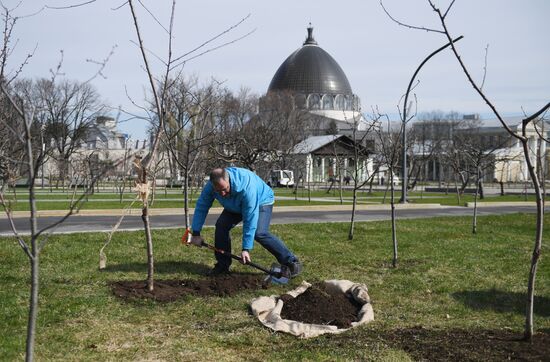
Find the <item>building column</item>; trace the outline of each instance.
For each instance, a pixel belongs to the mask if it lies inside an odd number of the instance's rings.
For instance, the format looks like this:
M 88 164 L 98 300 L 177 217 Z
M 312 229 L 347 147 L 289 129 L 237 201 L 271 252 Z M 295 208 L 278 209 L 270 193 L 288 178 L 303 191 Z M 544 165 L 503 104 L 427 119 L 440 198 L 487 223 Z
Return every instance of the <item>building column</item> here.
M 540 149 L 541 149 L 540 153 L 541 161 L 541 165 L 542 169 L 540 173 L 541 173 L 543 180 L 540 181 L 543 182 L 547 175 L 546 176 L 547 168 L 547 157 L 546 143 L 545 139 L 540 138 L 541 145 Z
M 536 172 L 537 166 L 537 160 L 536 155 L 537 157 L 536 146 L 536 141 L 535 137 L 529 137 L 527 141 L 527 147 L 530 154 L 531 158 L 534 162 L 533 161 L 533 166 Z M 523 157 L 523 167 L 522 167 L 524 171 L 523 174 L 524 181 L 527 181 L 531 179 L 530 176 L 528 166 L 525 157 Z
M 323 182 L 325 181 L 325 157 L 322 157 L 321 160 L 321 165 L 320 180 L 318 181 Z
M 345 172 L 344 173 L 342 176 L 345 177 L 348 175 L 348 159 L 346 156 L 344 159 L 344 163 L 343 167 Z
M 308 183 L 312 181 L 313 171 L 313 162 L 311 154 L 308 154 L 306 157 L 306 173 L 305 182 Z

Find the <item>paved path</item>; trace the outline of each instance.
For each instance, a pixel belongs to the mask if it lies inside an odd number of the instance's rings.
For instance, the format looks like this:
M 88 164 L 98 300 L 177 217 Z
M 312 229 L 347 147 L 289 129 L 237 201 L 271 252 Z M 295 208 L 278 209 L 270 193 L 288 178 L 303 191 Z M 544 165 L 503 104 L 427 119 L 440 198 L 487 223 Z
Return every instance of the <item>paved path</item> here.
M 311 223 L 344 222 L 349 222 L 351 209 L 350 205 L 324 205 L 320 206 L 284 207 L 275 207 L 271 223 L 278 224 Z M 121 210 L 83 210 L 82 214 L 71 216 L 53 231 L 57 233 L 94 232 L 109 232 L 117 222 L 121 214 Z M 419 204 L 415 205 L 397 205 L 397 214 L 399 219 L 425 218 L 443 216 L 457 216 L 472 215 L 473 211 L 472 207 L 444 206 L 433 204 Z M 151 223 L 153 228 L 179 228 L 184 226 L 184 216 L 181 209 L 151 209 Z M 535 212 L 536 208 L 533 203 L 516 203 L 494 204 L 487 203 L 478 207 L 478 215 L 501 214 L 523 212 Z M 360 205 L 356 213 L 356 221 L 366 221 L 387 220 L 391 218 L 389 205 Z M 125 216 L 119 230 L 142 230 L 142 223 L 139 209 L 133 209 L 130 215 Z M 39 227 L 44 227 L 60 219 L 60 212 L 51 211 L 49 212 L 42 212 L 39 218 Z M 14 223 L 21 234 L 29 234 L 28 213 L 18 213 Z M 7 219 L 0 217 L 0 236 L 6 236 L 13 235 Z M 212 209 L 206 221 L 205 226 L 213 226 L 221 209 Z

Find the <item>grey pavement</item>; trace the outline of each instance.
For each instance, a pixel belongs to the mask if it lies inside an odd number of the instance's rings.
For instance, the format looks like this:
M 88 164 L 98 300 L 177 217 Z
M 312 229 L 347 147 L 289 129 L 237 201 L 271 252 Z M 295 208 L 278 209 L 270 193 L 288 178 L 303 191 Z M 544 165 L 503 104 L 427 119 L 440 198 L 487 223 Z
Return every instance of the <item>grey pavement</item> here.
M 319 223 L 349 222 L 351 214 L 351 205 L 320 205 L 322 206 L 275 207 L 272 218 L 272 224 Z M 58 233 L 96 232 L 110 232 L 121 216 L 122 210 L 83 210 L 80 214 L 71 216 L 61 224 L 51 231 Z M 438 217 L 442 216 L 446 217 L 472 215 L 473 207 L 445 206 L 434 204 L 411 204 L 405 205 L 397 204 L 396 208 L 397 218 L 404 219 Z M 183 228 L 185 223 L 183 209 L 150 209 L 151 224 L 154 229 L 173 228 Z M 505 214 L 523 212 L 532 213 L 536 211 L 535 203 L 519 203 L 484 203 L 479 205 L 478 215 Z M 388 220 L 391 216 L 390 205 L 358 205 L 355 220 L 359 222 L 368 221 Z M 118 231 L 142 230 L 141 209 L 131 209 L 120 225 Z M 38 220 L 39 228 L 52 224 L 61 218 L 63 212 L 57 211 L 40 212 Z M 24 235 L 29 233 L 29 225 L 28 212 L 19 212 L 14 219 L 17 230 Z M 5 216 L 0 218 L 0 236 L 8 236 L 13 235 L 8 220 Z M 207 218 L 205 226 L 209 227 L 213 226 L 221 210 L 220 208 L 213 208 Z

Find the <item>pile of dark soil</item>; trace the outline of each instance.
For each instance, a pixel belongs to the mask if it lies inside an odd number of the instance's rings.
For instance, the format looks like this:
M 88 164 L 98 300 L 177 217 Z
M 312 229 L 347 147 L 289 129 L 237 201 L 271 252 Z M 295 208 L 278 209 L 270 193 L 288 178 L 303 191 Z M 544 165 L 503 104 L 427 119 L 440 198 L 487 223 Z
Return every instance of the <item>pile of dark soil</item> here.
M 330 325 L 334 325 L 340 328 L 347 328 L 351 327 L 351 323 L 357 321 L 358 313 L 362 306 L 352 298 L 340 292 L 334 292 L 327 290 L 324 283 L 320 282 L 314 284 L 303 293 L 295 298 L 286 294 L 280 297 L 284 303 L 281 313 L 282 318 L 306 323 Z
M 384 341 L 387 345 L 405 350 L 414 360 L 441 361 L 501 361 L 510 360 L 533 361 L 550 361 L 550 334 L 544 331 L 534 335 L 531 342 L 522 341 L 520 334 L 507 330 L 471 330 L 455 329 L 445 330 L 429 329 L 419 326 L 410 328 L 387 331 L 367 331 L 375 341 Z
M 151 293 L 147 289 L 145 281 L 122 281 L 109 283 L 114 295 L 125 300 L 140 299 L 151 299 L 162 302 L 168 302 L 177 300 L 183 298 L 188 295 L 203 296 L 231 296 L 242 290 L 252 290 L 256 289 L 267 288 L 263 283 L 263 277 L 251 274 L 241 274 L 235 273 L 230 275 L 211 277 L 199 280 L 157 280 L 154 285 L 154 289 Z

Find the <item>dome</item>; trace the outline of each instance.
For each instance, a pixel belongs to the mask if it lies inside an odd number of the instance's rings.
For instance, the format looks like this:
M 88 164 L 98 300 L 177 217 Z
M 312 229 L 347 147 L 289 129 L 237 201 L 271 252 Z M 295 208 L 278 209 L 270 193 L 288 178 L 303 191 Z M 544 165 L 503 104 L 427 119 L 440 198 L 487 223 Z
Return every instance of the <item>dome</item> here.
M 312 35 L 313 27 L 308 27 L 308 37 L 301 48 L 292 53 L 281 65 L 276 72 L 269 85 L 268 92 L 289 90 L 294 92 L 306 94 L 318 93 L 321 94 L 332 94 L 353 95 L 351 87 L 347 78 L 341 67 L 338 64 L 328 53 L 318 46 Z

